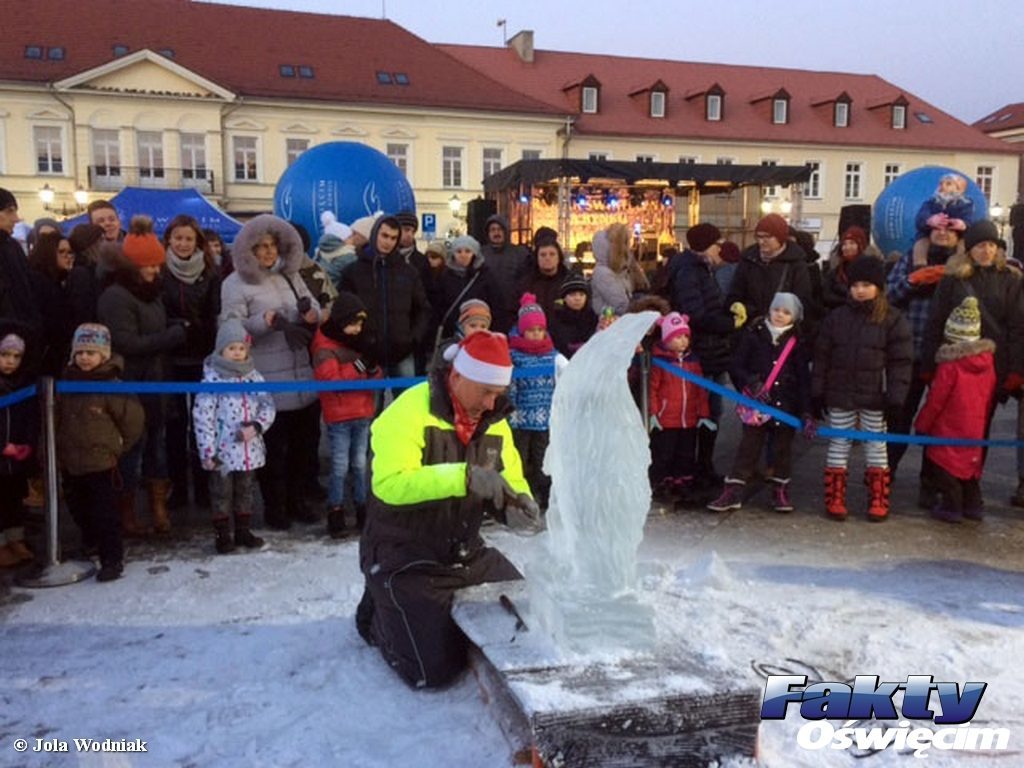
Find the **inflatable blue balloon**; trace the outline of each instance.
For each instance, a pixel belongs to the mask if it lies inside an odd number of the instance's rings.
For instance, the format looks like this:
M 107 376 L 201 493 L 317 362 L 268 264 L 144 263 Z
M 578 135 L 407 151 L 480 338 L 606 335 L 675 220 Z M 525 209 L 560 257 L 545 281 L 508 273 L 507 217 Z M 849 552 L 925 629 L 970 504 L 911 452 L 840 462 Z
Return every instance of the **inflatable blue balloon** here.
M 916 238 L 916 228 L 915 220 L 922 205 L 936 194 L 941 178 L 947 174 L 954 174 L 961 177 L 966 186 L 964 196 L 969 202 L 965 206 L 972 211 L 967 224 L 987 217 L 988 203 L 980 188 L 965 174 L 954 169 L 936 166 L 926 166 L 900 175 L 880 193 L 874 204 L 872 212 L 872 235 L 875 243 L 884 255 L 894 251 L 905 252 L 911 248 Z
M 311 238 L 311 249 L 315 247 L 323 231 L 320 216 L 325 211 L 334 212 L 338 221 L 349 224 L 359 218 L 381 211 L 392 214 L 405 210 L 415 210 L 415 200 L 412 188 L 403 174 L 384 154 L 373 148 L 356 142 L 332 142 L 312 147 L 303 153 L 283 174 L 276 187 L 274 197 L 274 211 L 276 215 L 305 227 Z

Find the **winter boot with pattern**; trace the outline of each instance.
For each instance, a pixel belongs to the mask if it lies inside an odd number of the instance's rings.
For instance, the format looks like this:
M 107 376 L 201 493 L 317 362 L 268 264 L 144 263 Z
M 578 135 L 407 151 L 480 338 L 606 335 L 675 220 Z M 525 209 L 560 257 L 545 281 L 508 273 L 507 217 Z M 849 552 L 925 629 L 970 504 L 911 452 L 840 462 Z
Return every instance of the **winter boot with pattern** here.
M 789 513 L 793 511 L 794 507 L 789 497 L 788 491 L 789 479 L 774 478 L 772 481 L 773 487 L 773 508 L 776 513 Z
M 724 512 L 742 508 L 742 497 L 745 484 L 743 481 L 732 478 L 726 478 L 723 492 L 719 497 L 707 505 L 708 510 L 716 512 Z
M 225 517 L 214 520 L 215 538 L 215 545 L 216 551 L 220 554 L 229 554 L 235 550 L 235 545 L 232 539 L 231 532 L 231 523 L 230 519 Z
M 891 481 L 890 470 L 886 467 L 868 467 L 865 472 L 865 481 L 870 493 L 868 512 L 868 519 L 873 522 L 881 522 L 887 519 L 890 506 L 889 498 L 891 487 Z
M 171 524 L 168 512 L 167 502 L 171 488 L 171 482 L 166 479 L 149 479 L 147 483 L 147 490 L 154 527 L 154 532 L 159 535 L 164 535 L 169 533 L 171 529 Z
M 345 517 L 345 505 L 332 506 L 328 509 L 327 520 L 327 533 L 333 539 L 339 539 L 344 538 L 346 534 Z
M 235 528 L 234 541 L 235 545 L 248 549 L 258 549 L 264 546 L 266 540 L 253 534 L 251 530 L 251 514 L 235 513 Z
M 826 513 L 831 519 L 840 520 L 845 520 L 848 514 L 845 500 L 848 475 L 848 469 L 840 467 L 826 467 L 824 471 Z

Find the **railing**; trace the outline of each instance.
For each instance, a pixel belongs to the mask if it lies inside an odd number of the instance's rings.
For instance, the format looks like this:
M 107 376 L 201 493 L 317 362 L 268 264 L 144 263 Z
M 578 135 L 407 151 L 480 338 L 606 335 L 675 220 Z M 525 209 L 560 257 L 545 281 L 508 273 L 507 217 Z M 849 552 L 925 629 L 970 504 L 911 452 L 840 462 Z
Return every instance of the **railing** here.
M 100 191 L 116 191 L 128 186 L 137 186 L 164 189 L 194 188 L 205 194 L 216 194 L 214 170 L 201 168 L 191 169 L 156 167 L 140 167 L 105 165 L 88 165 L 89 188 Z

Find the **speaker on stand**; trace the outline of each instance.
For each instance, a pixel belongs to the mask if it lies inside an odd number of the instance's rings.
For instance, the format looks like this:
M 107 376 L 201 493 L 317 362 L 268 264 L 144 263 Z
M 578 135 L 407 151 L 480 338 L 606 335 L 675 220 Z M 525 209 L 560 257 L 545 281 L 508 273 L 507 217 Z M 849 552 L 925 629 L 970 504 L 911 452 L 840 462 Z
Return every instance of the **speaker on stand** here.
M 497 201 L 477 197 L 467 203 L 467 232 L 483 245 L 487 243 L 486 222 L 489 217 L 497 213 Z

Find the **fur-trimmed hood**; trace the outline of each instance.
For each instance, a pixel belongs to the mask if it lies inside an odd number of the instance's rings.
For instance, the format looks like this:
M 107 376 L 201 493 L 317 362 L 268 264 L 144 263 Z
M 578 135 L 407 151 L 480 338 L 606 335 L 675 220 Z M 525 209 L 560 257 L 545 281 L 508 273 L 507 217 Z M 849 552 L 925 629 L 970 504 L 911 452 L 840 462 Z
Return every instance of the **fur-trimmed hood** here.
M 947 260 L 945 275 L 960 279 L 966 279 L 972 276 L 977 266 L 967 253 L 958 252 Z M 995 270 L 1004 271 L 1015 268 L 1008 265 L 1005 251 L 999 250 L 994 263 Z
M 980 339 L 976 341 L 949 343 L 940 346 L 935 357 L 937 363 L 950 362 L 986 353 L 994 354 L 996 347 L 995 342 L 989 339 Z
M 234 241 L 232 249 L 232 257 L 234 269 L 245 283 L 256 285 L 262 282 L 267 272 L 258 265 L 253 248 L 262 236 L 269 232 L 277 239 L 279 257 L 282 263 L 281 273 L 287 275 L 294 274 L 301 268 L 305 254 L 300 236 L 296 229 L 282 218 L 269 214 L 262 214 L 246 222 Z

